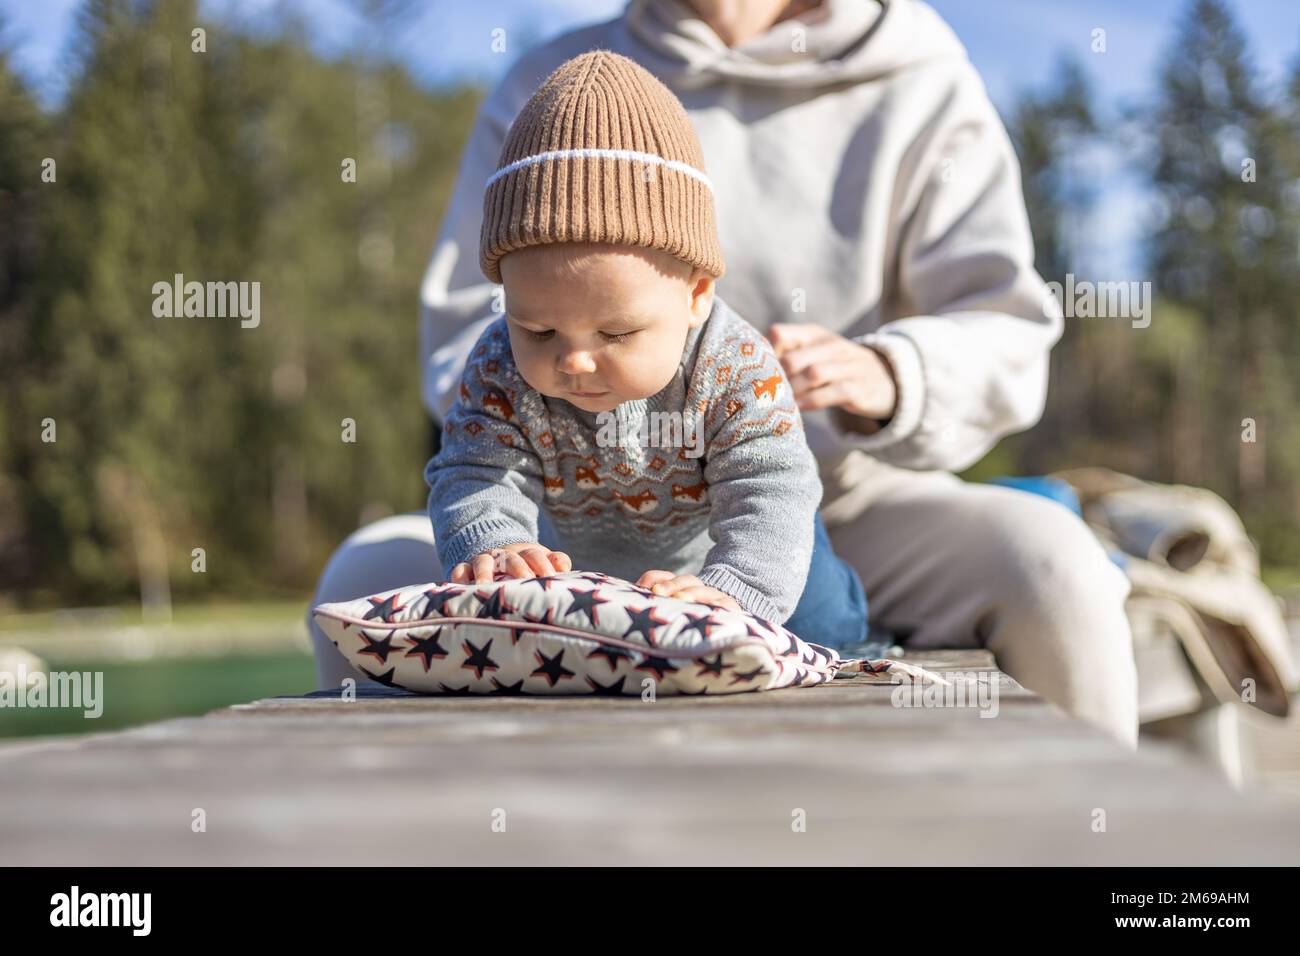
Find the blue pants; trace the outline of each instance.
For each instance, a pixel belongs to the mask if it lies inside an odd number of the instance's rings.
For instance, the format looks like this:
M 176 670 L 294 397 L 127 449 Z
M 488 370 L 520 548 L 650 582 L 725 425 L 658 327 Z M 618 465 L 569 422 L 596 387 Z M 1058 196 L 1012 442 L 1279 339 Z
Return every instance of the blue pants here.
M 815 519 L 813 552 L 807 583 L 794 612 L 783 625 L 802 639 L 824 646 L 838 649 L 860 644 L 866 641 L 868 631 L 867 604 L 862 583 L 856 571 L 843 560 L 835 556 L 819 511 Z

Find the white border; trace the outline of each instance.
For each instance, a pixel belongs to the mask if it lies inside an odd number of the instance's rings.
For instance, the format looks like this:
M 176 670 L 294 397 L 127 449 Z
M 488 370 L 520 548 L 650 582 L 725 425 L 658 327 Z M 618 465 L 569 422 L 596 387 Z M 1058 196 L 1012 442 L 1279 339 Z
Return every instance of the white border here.
M 713 193 L 713 185 L 710 180 L 703 172 L 688 164 L 675 160 L 668 160 L 657 155 L 633 150 L 599 149 L 577 149 L 555 150 L 525 157 L 497 170 L 488 180 L 484 186 L 485 190 L 502 177 L 515 170 L 553 159 L 578 158 L 602 158 L 639 160 L 653 165 L 660 165 L 683 173 L 701 182 Z

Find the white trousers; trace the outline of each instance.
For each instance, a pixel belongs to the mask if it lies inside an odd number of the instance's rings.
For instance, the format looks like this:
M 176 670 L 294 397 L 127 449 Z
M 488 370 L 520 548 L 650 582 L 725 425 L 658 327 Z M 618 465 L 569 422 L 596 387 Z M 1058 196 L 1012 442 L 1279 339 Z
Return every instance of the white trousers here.
M 823 516 L 837 554 L 858 570 L 864 584 L 871 624 L 905 636 L 907 649 L 984 647 L 992 651 L 1001 670 L 1072 715 L 1096 725 L 1131 748 L 1136 746 L 1138 730 L 1137 680 L 1130 629 L 1124 608 L 1130 585 L 1083 522 L 1063 506 L 1046 498 L 999 486 L 965 483 L 949 473 L 902 471 L 855 452 L 823 470 Z M 347 600 L 407 585 L 444 579 L 428 517 L 422 513 L 389 517 L 358 530 L 339 547 L 322 574 L 313 603 Z M 345 676 L 364 681 L 308 617 L 321 689 L 337 687 Z

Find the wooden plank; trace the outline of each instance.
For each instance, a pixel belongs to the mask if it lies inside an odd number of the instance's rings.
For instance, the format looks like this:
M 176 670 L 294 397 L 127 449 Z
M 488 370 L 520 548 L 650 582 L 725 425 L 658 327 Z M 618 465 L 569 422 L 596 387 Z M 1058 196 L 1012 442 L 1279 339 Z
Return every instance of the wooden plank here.
M 853 679 L 812 688 L 704 699 L 438 698 L 367 693 L 352 703 L 324 697 L 278 698 L 121 733 L 0 748 L 0 863 L 13 864 L 637 864 L 1294 864 L 1300 861 L 1300 807 L 1265 796 L 1242 796 L 1165 746 L 1131 754 L 1001 676 L 998 716 L 984 718 L 976 708 L 896 708 L 891 687 Z M 909 659 L 951 671 L 990 669 L 990 659 L 960 654 Z M 191 832 L 192 811 L 205 811 L 207 832 Z M 1105 832 L 1093 831 L 1098 809 L 1105 812 Z M 791 827 L 800 811 L 807 817 L 804 833 Z

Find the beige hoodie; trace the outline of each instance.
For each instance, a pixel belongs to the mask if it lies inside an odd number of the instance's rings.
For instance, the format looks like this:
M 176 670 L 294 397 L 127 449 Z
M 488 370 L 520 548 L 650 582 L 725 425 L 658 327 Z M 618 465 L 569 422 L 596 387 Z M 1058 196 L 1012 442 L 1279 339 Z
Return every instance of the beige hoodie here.
M 1000 438 L 1036 423 L 1044 404 L 1049 350 L 1061 334 L 1061 315 L 1032 266 L 1032 244 L 1021 192 L 1018 164 L 1007 135 L 959 41 L 931 8 L 917 0 L 831 0 L 731 50 L 681 0 L 631 0 L 623 17 L 569 33 L 525 53 L 485 101 L 463 156 L 457 185 L 421 288 L 425 403 L 440 421 L 451 406 L 468 350 L 492 319 L 493 290 L 477 267 L 483 191 L 513 117 L 554 67 L 597 46 L 634 58 L 679 95 L 695 127 L 715 189 L 719 233 L 728 268 L 716 291 L 742 317 L 762 331 L 777 322 L 812 322 L 883 352 L 899 380 L 898 410 L 886 428 L 869 437 L 841 431 L 826 411 L 805 413 L 805 426 L 824 473 L 853 446 L 901 467 L 959 470 L 979 460 Z

